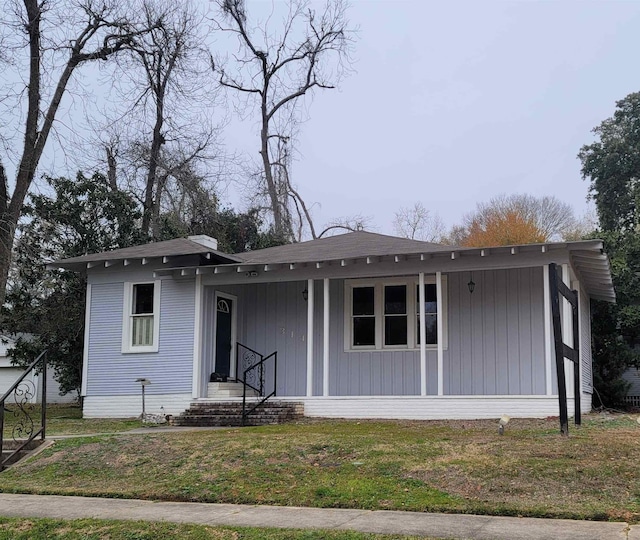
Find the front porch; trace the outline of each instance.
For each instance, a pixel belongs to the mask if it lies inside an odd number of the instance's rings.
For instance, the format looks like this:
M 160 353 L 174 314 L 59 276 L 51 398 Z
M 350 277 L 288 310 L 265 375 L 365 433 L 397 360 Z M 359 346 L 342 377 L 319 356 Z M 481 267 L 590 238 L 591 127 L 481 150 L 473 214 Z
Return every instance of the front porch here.
M 277 377 L 275 362 L 265 366 L 265 381 L 275 380 L 275 394 L 281 398 L 352 397 L 399 397 L 554 396 L 557 392 L 554 378 L 552 337 L 546 265 L 522 268 L 409 274 L 388 278 L 325 278 L 284 282 L 214 283 L 216 276 L 196 276 L 200 288 L 199 353 L 194 361 L 194 400 L 210 397 L 207 388 L 212 373 L 221 373 L 231 380 L 242 379 L 242 372 L 252 361 L 255 350 L 265 354 L 277 352 Z M 387 313 L 372 314 L 372 345 L 353 344 L 355 320 L 359 315 L 353 315 L 354 289 L 379 284 L 380 290 L 372 288 L 372 296 L 381 297 L 389 287 L 402 287 L 402 313 L 395 320 L 402 318 L 403 344 L 384 344 L 384 325 L 393 322 Z M 581 314 L 581 323 L 588 322 L 588 304 L 587 300 Z M 218 324 L 230 312 L 231 323 Z M 467 285 L 472 279 L 475 286 L 472 293 Z M 251 352 L 239 345 L 235 338 L 242 342 Z M 572 278 L 566 265 L 567 282 Z M 588 373 L 584 381 L 591 383 Z

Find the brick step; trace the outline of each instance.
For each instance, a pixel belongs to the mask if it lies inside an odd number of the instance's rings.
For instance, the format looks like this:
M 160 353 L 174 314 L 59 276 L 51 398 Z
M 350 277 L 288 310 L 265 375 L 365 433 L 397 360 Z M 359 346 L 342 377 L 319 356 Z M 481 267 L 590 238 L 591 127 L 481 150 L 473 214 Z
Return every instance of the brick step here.
M 171 418 L 171 424 L 178 426 L 240 426 L 242 422 L 242 404 L 238 402 L 209 402 L 207 403 L 193 403 L 190 408 L 178 416 Z M 260 425 L 275 424 L 297 420 L 303 417 L 303 404 L 294 402 L 271 402 L 259 407 L 247 418 L 246 425 Z M 247 405 L 250 407 L 255 403 L 250 401 Z
M 189 414 L 213 414 L 236 413 L 242 413 L 242 407 L 236 408 L 226 408 L 210 407 L 208 408 L 194 408 L 188 409 Z M 258 409 L 262 412 L 268 414 L 285 414 L 290 412 L 296 414 L 301 414 L 301 412 L 294 409 L 282 408 L 266 408 L 259 407 Z

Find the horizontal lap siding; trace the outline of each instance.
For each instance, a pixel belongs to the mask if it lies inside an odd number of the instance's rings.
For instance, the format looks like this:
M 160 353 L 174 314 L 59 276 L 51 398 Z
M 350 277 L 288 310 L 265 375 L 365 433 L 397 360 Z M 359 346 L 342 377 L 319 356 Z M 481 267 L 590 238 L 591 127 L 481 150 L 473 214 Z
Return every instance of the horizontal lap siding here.
M 192 383 L 193 355 L 193 338 L 195 299 L 194 280 L 178 281 L 168 279 L 162 281 L 159 341 L 159 351 L 155 353 L 121 354 L 122 338 L 124 283 L 93 283 L 90 311 L 91 322 L 89 339 L 88 382 L 87 395 L 128 395 L 140 392 L 140 386 L 134 379 L 145 377 L 152 382 L 146 390 L 148 394 L 165 394 L 190 392 Z
M 545 393 L 543 303 L 542 269 L 538 267 L 519 269 L 448 274 L 449 296 L 449 335 L 448 352 L 445 356 L 444 374 L 445 394 L 452 395 L 539 395 Z M 476 283 L 474 293 L 469 293 L 468 282 L 471 278 Z
M 581 366 L 582 388 L 584 392 L 593 393 L 592 378 L 592 360 L 591 337 L 590 304 L 588 296 L 584 292 L 580 292 L 580 323 L 581 331 L 580 342 Z

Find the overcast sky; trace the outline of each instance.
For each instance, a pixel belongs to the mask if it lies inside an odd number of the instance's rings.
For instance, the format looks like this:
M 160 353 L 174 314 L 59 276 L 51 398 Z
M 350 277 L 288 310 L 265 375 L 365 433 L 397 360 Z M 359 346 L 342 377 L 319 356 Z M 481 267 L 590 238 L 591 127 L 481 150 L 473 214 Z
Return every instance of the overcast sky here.
M 359 28 L 354 55 L 353 73 L 335 90 L 318 91 L 308 105 L 308 120 L 301 126 L 292 178 L 302 196 L 312 207 L 317 228 L 336 218 L 355 215 L 370 216 L 372 230 L 392 235 L 394 212 L 419 202 L 442 217 L 448 227 L 458 223 L 478 203 L 503 193 L 530 193 L 538 196 L 554 195 L 582 214 L 587 210 L 588 183 L 580 178 L 579 148 L 593 140 L 591 129 L 613 114 L 616 101 L 640 89 L 640 1 L 503 1 L 353 0 L 347 16 Z M 223 132 L 226 150 L 258 158 L 258 126 L 253 118 L 244 122 L 232 121 Z M 51 137 L 39 171 L 54 174 L 73 174 L 76 155 L 85 156 L 86 152 L 71 152 Z M 79 108 L 83 102 L 69 92 L 63 104 L 69 112 L 59 115 L 58 128 L 81 133 Z M 246 0 L 250 15 L 276 12 L 284 0 Z M 223 197 L 234 206 L 240 205 L 239 188 L 231 184 Z M 209 48 L 215 55 L 223 44 L 219 33 L 209 33 Z M 199 6 L 212 17 L 215 3 L 197 0 Z M 89 69 L 76 74 L 86 84 L 95 78 Z M 101 99 L 95 98 L 87 107 L 103 106 Z
M 588 183 L 581 179 L 577 154 L 581 146 L 593 140 L 591 129 L 614 112 L 615 101 L 640 88 L 640 2 L 516 1 L 435 2 L 422 0 L 354 0 L 349 13 L 351 21 L 360 28 L 355 55 L 355 71 L 338 89 L 318 93 L 309 108 L 309 120 L 302 126 L 293 178 L 307 201 L 319 203 L 313 210 L 319 226 L 335 217 L 357 214 L 372 216 L 375 230 L 391 234 L 394 212 L 419 200 L 451 226 L 479 202 L 501 193 L 527 193 L 555 196 L 572 205 L 579 214 L 587 209 Z M 238 131 L 231 139 L 244 136 Z

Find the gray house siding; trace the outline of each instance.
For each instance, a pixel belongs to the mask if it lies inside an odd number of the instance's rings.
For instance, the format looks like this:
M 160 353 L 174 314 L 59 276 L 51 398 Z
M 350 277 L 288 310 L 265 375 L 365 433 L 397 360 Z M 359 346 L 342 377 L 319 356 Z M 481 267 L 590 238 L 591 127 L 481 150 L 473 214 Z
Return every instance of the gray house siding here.
M 473 294 L 469 293 L 467 284 L 470 279 L 469 273 L 449 273 L 449 350 L 444 362 L 444 393 L 450 395 L 545 395 L 544 329 L 543 302 L 543 280 L 541 267 L 518 269 L 474 272 L 472 277 L 476 285 Z
M 589 393 L 593 393 L 592 362 L 591 335 L 590 314 L 590 303 L 589 299 L 585 293 L 581 291 L 579 304 L 580 310 L 579 314 L 580 318 L 581 337 L 580 338 L 581 366 L 582 387 L 584 392 Z
M 138 394 L 141 386 L 134 379 L 144 377 L 152 381 L 146 391 L 151 394 L 170 394 L 191 392 L 192 380 L 195 297 L 194 280 L 181 280 L 163 279 L 161 287 L 161 306 L 159 340 L 159 349 L 157 353 L 122 353 L 122 337 L 124 286 L 125 281 L 146 279 L 139 275 L 128 275 L 123 272 L 117 276 L 121 281 L 106 283 L 100 282 L 92 284 L 88 360 L 88 373 L 87 396 L 124 395 Z
M 448 341 L 444 351 L 444 394 L 449 395 L 545 395 L 543 289 L 542 267 L 518 269 L 473 272 L 476 288 L 472 295 L 468 290 L 469 273 L 448 273 L 447 298 Z M 308 283 L 300 281 L 216 287 L 238 297 L 238 341 L 264 354 L 278 351 L 278 394 L 282 396 L 301 396 L 306 394 L 306 358 L 307 306 L 302 294 Z M 344 279 L 330 280 L 329 395 L 353 396 L 378 395 L 420 395 L 420 355 L 418 350 L 376 351 L 344 351 Z M 313 394 L 322 394 L 323 324 L 323 281 L 315 281 Z M 431 348 L 427 352 L 427 395 L 437 395 L 437 352 Z M 212 318 L 205 313 L 203 352 L 205 358 L 213 354 Z M 214 287 L 205 287 L 205 310 L 213 313 Z
M 329 394 L 350 396 L 373 395 L 420 395 L 420 367 L 419 354 L 414 351 L 368 351 L 346 352 L 344 345 L 344 301 L 345 287 L 344 280 L 331 280 L 330 288 Z M 321 337 L 314 342 L 314 358 L 316 366 L 314 394 L 321 395 L 323 343 Z M 323 318 L 323 283 L 319 281 L 316 285 L 315 322 L 317 336 L 322 336 Z M 437 394 L 436 355 L 433 351 L 431 366 L 434 371 L 428 370 L 427 379 L 432 381 L 432 392 Z
M 264 355 L 277 351 L 278 367 L 277 394 L 283 396 L 300 396 L 306 394 L 306 303 L 301 294 L 307 282 L 282 282 L 219 287 L 209 286 L 204 287 L 203 340 L 203 355 L 205 370 L 203 377 L 207 377 L 213 365 L 215 322 L 214 316 L 215 310 L 214 299 L 216 290 L 237 296 L 237 341 Z M 273 380 L 273 363 L 268 362 L 265 378 L 267 382 Z

